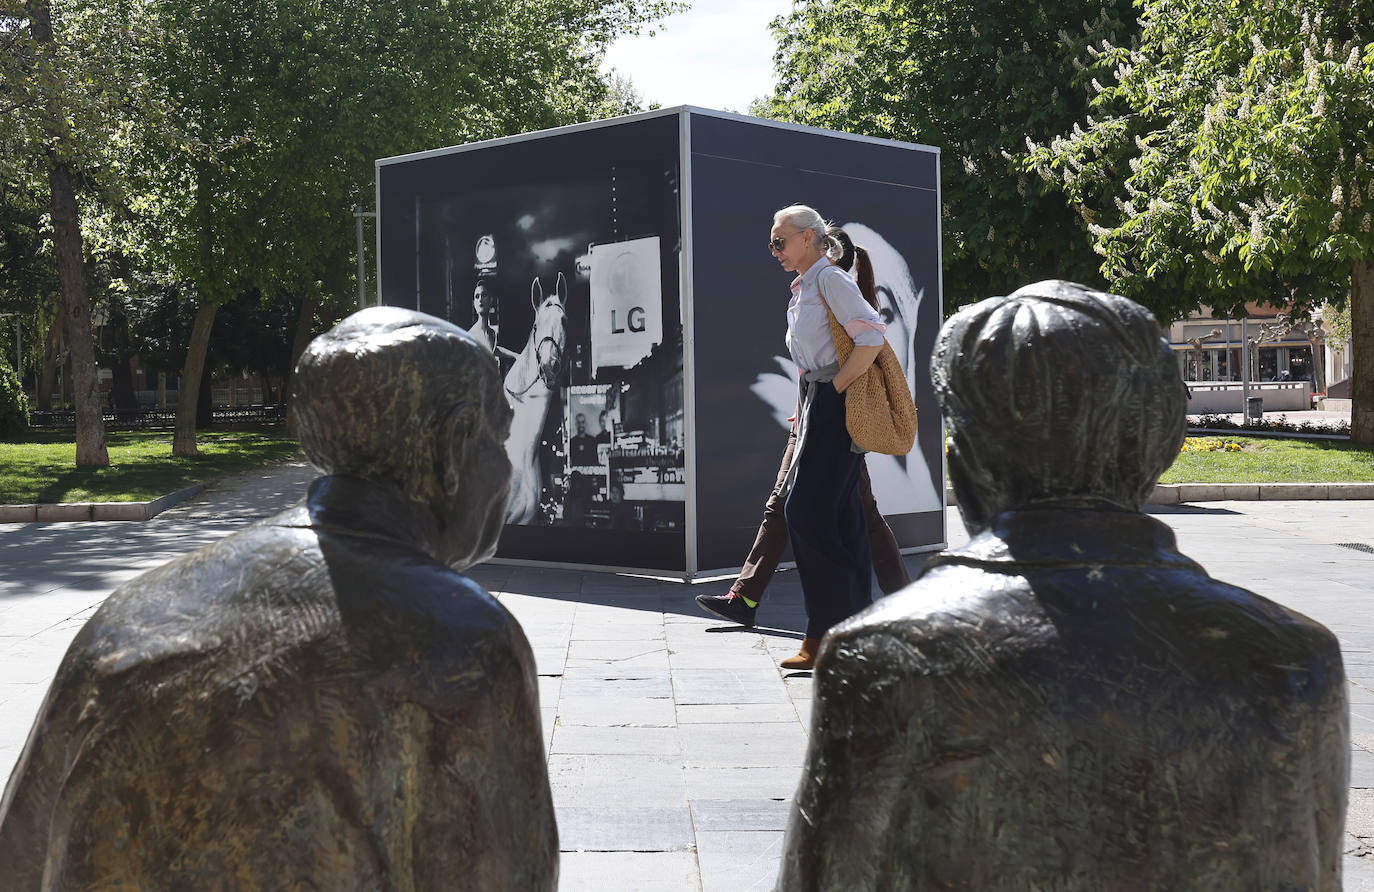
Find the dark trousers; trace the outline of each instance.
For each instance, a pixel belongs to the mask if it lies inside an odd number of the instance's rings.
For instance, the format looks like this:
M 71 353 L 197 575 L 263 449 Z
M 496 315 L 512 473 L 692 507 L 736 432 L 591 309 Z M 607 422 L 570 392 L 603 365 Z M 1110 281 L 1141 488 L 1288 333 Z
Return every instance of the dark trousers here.
M 795 446 L 795 428 L 789 436 L 774 487 L 764 507 L 763 518 L 752 547 L 741 571 L 729 590 L 756 602 L 760 601 L 775 572 L 789 538 L 783 511 L 785 495 L 778 493 L 791 465 Z M 868 531 L 868 544 L 874 571 L 880 590 L 885 594 L 893 593 L 908 585 L 910 579 L 896 539 L 885 519 L 879 511 L 872 492 L 866 463 L 860 463 L 859 491 Z
M 863 456 L 853 451 L 846 427 L 844 398 L 827 382 L 819 384 L 809 406 L 804 444 L 793 460 L 797 467 L 784 510 L 808 615 L 807 638 L 821 638 L 830 628 L 872 603 L 870 579 L 872 570 L 866 521 L 858 490 Z

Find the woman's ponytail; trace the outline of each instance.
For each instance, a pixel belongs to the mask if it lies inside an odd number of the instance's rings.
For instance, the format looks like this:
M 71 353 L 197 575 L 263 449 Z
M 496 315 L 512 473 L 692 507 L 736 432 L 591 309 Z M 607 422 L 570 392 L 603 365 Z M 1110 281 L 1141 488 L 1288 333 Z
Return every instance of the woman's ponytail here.
M 876 310 L 880 309 L 877 299 L 874 270 L 868 252 L 862 247 L 856 245 L 854 249 L 856 255 L 854 271 L 855 280 L 865 300 Z

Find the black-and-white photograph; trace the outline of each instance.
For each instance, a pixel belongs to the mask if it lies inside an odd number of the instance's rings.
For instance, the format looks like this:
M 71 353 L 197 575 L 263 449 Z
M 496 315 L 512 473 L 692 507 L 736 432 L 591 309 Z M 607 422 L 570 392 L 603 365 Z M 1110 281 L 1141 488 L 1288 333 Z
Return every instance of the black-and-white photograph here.
M 383 300 L 447 318 L 485 340 L 500 364 L 514 417 L 506 446 L 513 476 L 500 555 L 544 559 L 565 549 L 585 560 L 604 551 L 606 564 L 624 563 L 614 538 L 598 532 L 614 528 L 660 534 L 656 549 L 681 564 L 685 523 L 683 364 L 679 285 L 681 237 L 677 126 L 671 117 L 533 139 L 503 141 L 379 165 L 379 203 L 382 209 L 381 276 Z M 640 486 L 643 468 L 654 462 L 655 487 Z
M 564 427 L 568 434 L 567 454 L 569 467 L 576 469 L 606 469 L 612 440 L 613 423 L 607 406 L 610 387 L 593 385 L 570 388 L 567 403 L 567 420 Z
M 928 549 L 944 543 L 943 433 L 927 367 L 941 319 L 938 152 L 927 147 L 854 137 L 728 114 L 683 108 L 384 160 L 378 164 L 379 284 L 382 301 L 442 316 L 471 331 L 491 347 L 515 415 L 506 448 L 514 473 L 499 557 L 544 563 L 672 570 L 690 575 L 740 566 L 774 482 L 797 403 L 797 371 L 784 342 L 790 279 L 766 245 L 774 211 L 798 203 L 812 206 L 868 252 L 885 335 L 903 367 L 920 416 L 917 443 L 907 456 L 867 455 L 866 464 L 876 502 L 903 549 Z

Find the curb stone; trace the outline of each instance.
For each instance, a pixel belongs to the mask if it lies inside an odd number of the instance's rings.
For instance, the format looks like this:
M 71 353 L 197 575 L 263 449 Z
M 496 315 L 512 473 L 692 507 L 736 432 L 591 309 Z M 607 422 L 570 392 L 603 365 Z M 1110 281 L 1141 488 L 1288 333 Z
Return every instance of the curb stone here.
M 1374 482 L 1356 482 L 1352 483 L 1269 483 L 1247 484 L 1207 484 L 1201 483 L 1157 484 L 1146 503 L 1157 505 L 1217 501 L 1261 501 L 1278 500 L 1301 501 L 1346 500 L 1374 500 Z M 952 489 L 946 489 L 947 505 L 957 506 L 957 500 Z
M 150 501 L 126 502 L 81 502 L 57 504 L 36 504 L 0 505 L 0 523 L 104 521 L 145 521 L 196 496 L 206 487 L 208 483 L 197 483 Z
M 1211 501 L 1308 500 L 1374 500 L 1374 482 L 1357 483 L 1271 483 L 1249 484 L 1203 484 L 1199 483 L 1157 484 L 1149 500 L 1149 504 L 1170 504 Z
M 1374 500 L 1374 482 L 1357 483 L 1157 484 L 1146 503 L 1160 505 L 1211 501 L 1310 500 Z M 208 484 L 198 483 L 148 502 L 85 502 L 58 504 L 34 504 L 0 505 L 0 523 L 105 521 L 145 521 L 199 494 Z M 953 489 L 946 489 L 946 501 L 949 506 L 958 506 Z

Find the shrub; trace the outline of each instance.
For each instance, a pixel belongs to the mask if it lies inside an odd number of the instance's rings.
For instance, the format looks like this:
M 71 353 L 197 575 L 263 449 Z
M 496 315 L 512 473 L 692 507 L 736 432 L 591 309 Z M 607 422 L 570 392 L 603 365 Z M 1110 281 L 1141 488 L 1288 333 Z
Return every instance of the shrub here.
M 1295 423 L 1289 421 L 1286 415 L 1281 414 L 1276 418 L 1266 418 L 1246 424 L 1236 422 L 1224 415 L 1208 413 L 1190 419 L 1189 428 L 1194 429 L 1266 431 L 1280 433 L 1307 433 L 1350 434 L 1350 423 L 1345 421 L 1331 422 L 1314 422 L 1306 421 Z
M 20 436 L 27 432 L 29 425 L 29 406 L 19 378 L 15 371 L 6 364 L 0 363 L 0 438 L 12 438 Z

